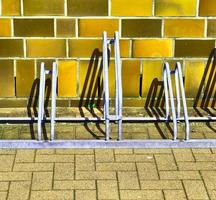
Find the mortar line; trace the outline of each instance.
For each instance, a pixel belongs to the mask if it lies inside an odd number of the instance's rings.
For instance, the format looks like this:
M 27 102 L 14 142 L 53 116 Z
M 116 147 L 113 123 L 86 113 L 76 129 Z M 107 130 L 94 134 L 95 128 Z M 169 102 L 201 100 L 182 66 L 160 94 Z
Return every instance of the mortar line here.
M 207 38 L 208 38 L 208 21 L 207 17 L 204 21 L 204 37 Z
M 155 0 L 152 0 L 152 16 L 155 16 L 155 4 L 156 4 Z
M 164 31 L 164 19 L 162 19 L 161 24 L 161 38 L 164 38 L 164 34 L 165 36 Z
M 65 0 L 64 3 L 64 13 L 66 17 L 68 15 L 67 4 L 68 3 L 67 0 Z
M 24 16 L 24 7 L 23 0 L 20 0 L 20 8 L 21 16 Z
M 1 14 L 2 16 L 2 0 L 0 0 L 0 15 L 2 18 Z
M 10 22 L 12 23 L 10 23 L 11 27 L 11 37 L 14 37 L 14 19 L 12 17 Z
M 54 18 L 54 36 L 56 39 L 57 35 L 57 20 L 58 19 Z
M 199 17 L 199 1 L 201 0 L 196 0 L 196 16 L 194 17 Z
M 75 21 L 75 38 L 78 38 L 79 32 L 78 31 L 78 27 L 79 21 L 78 20 L 80 19 L 76 18 Z
M 27 41 L 25 37 L 23 40 L 23 44 L 24 58 L 28 57 L 27 56 Z
M 111 0 L 108 0 L 108 16 L 111 16 Z

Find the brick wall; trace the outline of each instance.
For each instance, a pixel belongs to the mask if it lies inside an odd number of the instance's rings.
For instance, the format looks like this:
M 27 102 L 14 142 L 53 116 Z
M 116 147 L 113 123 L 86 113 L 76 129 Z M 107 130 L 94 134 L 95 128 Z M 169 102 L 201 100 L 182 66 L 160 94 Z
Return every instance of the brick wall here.
M 109 37 L 113 36 L 114 31 L 119 31 L 121 38 L 120 42 L 123 72 L 123 86 L 125 101 L 125 106 L 135 102 L 139 105 L 143 105 L 143 101 L 151 94 L 150 87 L 158 91 L 161 86 L 162 62 L 169 61 L 172 67 L 176 61 L 180 61 L 183 66 L 187 100 L 193 100 L 197 97 L 201 98 L 204 92 L 210 94 L 205 88 L 214 88 L 210 91 L 212 98 L 216 90 L 210 77 L 213 67 L 207 62 L 211 52 L 215 48 L 216 25 L 216 4 L 214 0 L 87 0 L 1 0 L 0 10 L 0 106 L 25 105 L 33 89 L 34 83 L 39 75 L 40 62 L 44 61 L 48 69 L 53 61 L 57 61 L 59 66 L 58 87 L 59 105 L 71 105 L 69 100 L 81 97 L 97 96 L 100 90 L 100 85 L 97 77 L 90 74 L 101 74 L 95 67 L 100 65 L 101 57 L 102 31 L 106 30 Z M 113 97 L 114 84 L 112 78 L 114 68 L 113 55 L 112 51 L 110 65 L 110 92 Z

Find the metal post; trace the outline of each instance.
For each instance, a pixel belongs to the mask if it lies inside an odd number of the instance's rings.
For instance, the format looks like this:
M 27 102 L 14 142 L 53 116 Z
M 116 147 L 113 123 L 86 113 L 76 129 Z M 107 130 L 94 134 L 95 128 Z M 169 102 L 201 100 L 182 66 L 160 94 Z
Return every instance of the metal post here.
M 167 61 L 164 65 L 167 76 L 168 86 L 168 90 L 170 98 L 171 108 L 172 113 L 173 127 L 174 125 L 173 132 L 174 134 L 173 139 L 176 140 L 177 138 L 177 123 L 176 116 L 175 107 L 173 93 L 171 78 L 170 73 L 169 63 Z
M 117 82 L 118 94 L 118 125 L 118 140 L 122 140 L 122 77 L 121 68 L 120 53 L 119 40 L 119 36 L 118 32 L 115 32 L 115 55 L 117 72 L 116 76 Z
M 55 138 L 55 125 L 56 109 L 56 96 L 57 80 L 57 66 L 56 62 L 53 63 L 52 74 L 52 94 L 51 109 L 51 138 L 49 139 L 54 140 Z
M 169 118 L 170 113 L 169 112 L 169 95 L 168 91 L 167 78 L 167 74 L 165 66 L 164 65 L 163 74 L 164 88 L 165 98 L 165 102 L 166 116 L 167 121 Z
M 189 140 L 190 136 L 190 129 L 189 120 L 187 108 L 186 99 L 184 87 L 183 80 L 182 76 L 183 77 L 182 73 L 181 66 L 180 62 L 177 62 L 176 66 L 178 71 L 179 77 L 180 86 L 181 90 L 182 101 L 183 105 L 184 115 L 185 122 L 186 134 L 185 139 L 188 140 Z
M 40 77 L 39 92 L 39 99 L 38 114 L 38 140 L 41 140 L 42 126 L 42 122 L 43 106 L 44 106 L 43 103 L 43 90 L 44 80 L 43 76 L 45 76 L 44 73 L 44 64 L 42 61 L 40 69 Z
M 107 142 L 109 139 L 109 95 L 108 78 L 108 60 L 107 43 L 107 34 L 104 30 L 103 35 L 103 73 L 104 89 L 104 107 L 105 115 L 106 137 Z
M 176 88 L 175 86 L 176 90 L 176 94 L 177 108 L 177 118 L 181 117 L 180 116 L 181 108 L 180 98 L 179 83 L 179 72 L 177 68 L 175 71 L 175 84 Z

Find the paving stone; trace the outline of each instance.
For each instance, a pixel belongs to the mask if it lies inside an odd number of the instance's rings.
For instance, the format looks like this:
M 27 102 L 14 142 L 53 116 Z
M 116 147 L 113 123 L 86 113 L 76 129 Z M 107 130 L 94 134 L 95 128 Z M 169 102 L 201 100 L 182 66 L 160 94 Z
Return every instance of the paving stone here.
M 152 155 L 139 155 L 134 154 L 130 155 L 116 155 L 115 158 L 116 162 L 154 162 L 154 159 Z
M 94 150 L 92 149 L 56 149 L 56 154 L 62 154 L 66 155 L 67 154 L 71 154 L 76 155 L 74 154 L 79 155 L 85 155 L 92 154 L 92 155 L 94 154 Z
M 96 163 L 96 170 L 101 171 L 135 171 L 136 169 L 135 163 Z
M 72 180 L 70 181 L 54 181 L 54 189 L 61 190 L 61 189 L 64 190 L 64 189 L 67 190 L 73 190 L 73 189 L 77 190 L 77 189 L 81 190 L 96 189 L 95 182 L 96 181 L 90 180 Z
M 6 200 L 7 198 L 7 193 L 9 192 L 2 192 L 1 190 L 0 195 L 0 200 Z
M 129 154 L 133 154 L 133 149 L 114 149 L 114 154 L 117 154 L 115 155 L 119 154 L 123 154 L 124 156 L 124 154 L 128 155 Z
M 205 199 L 209 199 L 207 194 L 206 190 L 202 181 L 192 180 L 183 180 L 183 182 L 187 195 L 189 199 L 200 199 L 204 200 Z
M 172 150 L 170 149 L 134 149 L 134 153 L 137 154 L 171 154 L 172 152 Z
M 30 185 L 31 184 L 30 181 L 22 181 L 24 182 L 18 181 L 20 182 L 11 182 L 10 185 L 8 197 L 8 200 L 27 200 L 29 199 Z
M 177 162 L 182 161 L 195 161 L 193 155 L 191 151 L 191 149 L 177 150 L 173 149 L 173 153 L 175 158 Z
M 11 155 L 16 154 L 16 150 L 12 149 L 0 149 L 0 155 Z
M 78 200 L 97 200 L 96 194 L 96 190 L 76 190 L 75 193 L 75 199 Z
M 182 181 L 176 180 L 142 180 L 140 181 L 141 185 L 141 189 L 150 189 L 154 190 L 159 189 L 159 190 L 166 189 L 174 189 L 172 190 L 178 189 L 176 190 L 180 189 L 182 190 L 183 188 L 181 182 Z
M 119 188 L 122 189 L 140 189 L 137 173 L 138 172 L 132 172 L 128 171 L 126 172 L 118 172 L 118 176 Z
M 98 199 L 119 199 L 118 192 L 117 181 L 111 180 L 99 180 L 97 181 L 98 195 Z
M 216 171 L 200 171 L 201 175 L 203 179 L 214 179 L 216 182 Z
M 31 180 L 31 174 L 33 173 L 29 172 L 0 172 L 0 181 L 18 181 L 27 180 Z
M 178 162 L 178 166 L 179 170 L 216 170 L 216 163 L 214 162 Z
M 33 191 L 31 192 L 31 196 L 30 200 L 58 200 L 56 199 L 61 200 L 73 200 L 74 198 L 73 191 L 55 191 L 51 190 L 53 191 Z
M 136 166 L 137 164 L 138 176 L 139 174 L 139 179 L 144 180 L 158 180 L 159 178 L 155 163 L 137 163 Z
M 74 163 L 55 163 L 54 172 L 54 180 L 73 180 L 74 178 Z
M 32 186 L 32 190 L 50 190 L 52 189 L 52 185 L 53 173 L 51 172 L 35 172 L 33 173 Z
M 74 162 L 74 155 L 36 155 L 35 162 Z
M 156 163 L 159 170 L 177 170 L 177 167 L 175 163 L 174 158 L 172 155 L 160 154 L 162 155 L 155 155 Z
M 130 200 L 128 199 L 132 200 L 131 199 L 135 200 L 135 199 L 137 200 L 142 199 L 142 200 L 146 199 L 151 200 L 159 200 L 163 199 L 163 195 L 162 191 L 158 190 L 120 190 L 120 193 L 121 199 L 125 199 Z
M 86 170 L 84 171 L 88 170 L 87 171 L 91 170 L 95 170 L 95 160 L 94 155 L 75 155 L 75 170 Z
M 204 148 L 200 149 L 198 148 L 194 148 L 192 149 L 191 149 L 193 153 L 200 154 L 198 153 L 205 154 L 203 153 L 210 154 L 211 154 L 211 149 Z
M 173 199 L 178 200 L 187 200 L 185 193 L 183 190 L 166 190 L 162 191 L 164 192 L 165 199 L 168 200 L 175 200 Z
M 177 180 L 178 180 L 189 179 L 187 180 L 201 179 L 201 177 L 198 171 L 161 171 L 159 172 L 160 178 L 161 179 Z
M 96 162 L 113 162 L 114 160 L 114 153 L 112 149 L 96 149 L 95 152 Z
M 9 182 L 0 182 L 0 191 L 7 191 L 9 187 Z
M 102 180 L 100 179 L 109 180 L 116 179 L 116 173 L 111 171 L 76 171 L 76 174 L 75 174 L 77 181 L 78 179 L 83 180 Z
M 0 171 L 12 171 L 13 164 L 14 160 L 14 155 L 0 155 L 0 164 L 1 162 L 0 167 Z
M 53 169 L 53 163 L 15 163 L 13 170 L 14 171 L 23 171 L 21 172 L 30 171 L 52 171 Z
M 15 162 L 32 162 L 34 161 L 35 151 L 36 150 L 17 150 L 16 159 L 15 157 Z
M 203 161 L 216 162 L 216 154 L 198 154 L 194 153 L 194 156 L 197 162 L 199 161 Z
M 55 149 L 37 149 L 36 152 L 36 154 L 41 155 L 45 155 L 54 154 L 55 153 Z

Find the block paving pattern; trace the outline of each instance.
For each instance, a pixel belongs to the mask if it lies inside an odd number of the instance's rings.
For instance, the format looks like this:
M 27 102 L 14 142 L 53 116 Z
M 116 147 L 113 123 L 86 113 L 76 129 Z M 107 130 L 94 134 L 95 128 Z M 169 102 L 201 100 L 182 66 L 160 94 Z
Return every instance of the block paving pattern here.
M 216 149 L 40 149 L 36 150 L 32 149 L 26 150 L 0 149 L 0 200 L 11 200 L 38 200 L 42 199 L 69 200 L 110 200 L 119 199 L 123 200 L 136 199 L 164 199 L 168 200 L 189 199 L 216 199 Z

